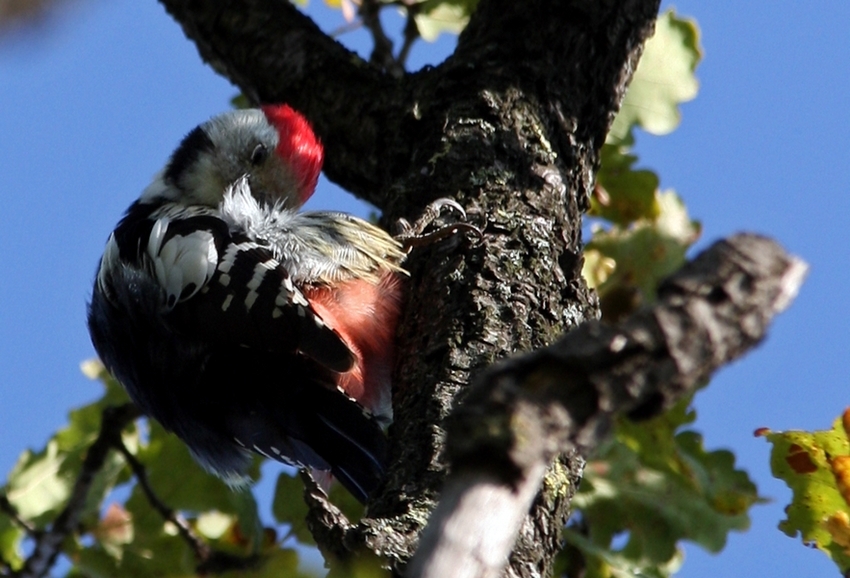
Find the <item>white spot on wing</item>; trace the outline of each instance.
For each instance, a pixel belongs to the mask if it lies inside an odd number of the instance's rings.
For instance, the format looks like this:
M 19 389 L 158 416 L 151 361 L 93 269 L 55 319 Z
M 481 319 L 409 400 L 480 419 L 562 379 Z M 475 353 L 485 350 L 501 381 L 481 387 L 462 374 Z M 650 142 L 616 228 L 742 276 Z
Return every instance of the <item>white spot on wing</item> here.
M 249 311 L 252 308 L 258 297 L 258 290 L 268 272 L 275 269 L 278 265 L 277 261 L 273 259 L 270 259 L 265 262 L 256 264 L 253 273 L 252 277 L 246 286 L 250 290 L 245 300 L 246 307 Z
M 227 311 L 232 301 L 233 295 L 227 295 L 222 305 L 222 311 Z
M 152 233 L 148 246 L 149 251 L 159 245 L 158 254 L 149 253 L 157 280 L 167 293 L 169 305 L 175 304 L 178 299 L 183 301 L 192 297 L 205 286 L 214 273 L 218 256 L 212 233 L 206 230 L 198 230 L 184 236 L 176 235 L 163 244 L 152 241 L 155 233 Z M 159 219 L 153 228 L 156 229 L 165 220 Z M 191 286 L 192 291 L 184 296 L 184 291 Z M 165 234 L 163 230 L 156 235 Z
M 252 277 L 248 283 L 247 288 L 252 291 L 256 291 L 262 283 L 265 276 L 269 269 L 265 267 L 263 263 L 259 263 L 255 266 Z
M 235 244 L 229 244 L 226 249 L 222 259 L 218 266 L 219 271 L 223 273 L 229 273 L 235 261 L 236 257 L 240 250 L 239 245 Z
M 148 239 L 147 251 L 150 257 L 154 259 L 157 258 L 160 252 L 163 239 L 168 227 L 170 221 L 166 216 L 155 221 Z

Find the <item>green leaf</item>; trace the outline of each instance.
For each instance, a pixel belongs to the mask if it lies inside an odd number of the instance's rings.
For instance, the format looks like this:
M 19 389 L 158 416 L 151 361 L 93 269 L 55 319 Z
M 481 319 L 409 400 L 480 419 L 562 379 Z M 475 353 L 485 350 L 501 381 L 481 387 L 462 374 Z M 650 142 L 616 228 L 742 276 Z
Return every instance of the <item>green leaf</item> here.
M 12 570 L 19 570 L 23 564 L 23 553 L 21 547 L 22 542 L 25 536 L 24 531 L 17 527 L 5 513 L 0 512 L 0 558 L 11 566 Z
M 167 432 L 156 422 L 149 421 L 150 432 L 148 445 L 140 449 L 137 457 L 145 467 L 149 484 L 159 499 L 171 509 L 198 514 L 203 512 L 216 511 L 237 516 L 242 537 L 256 550 L 264 540 L 255 498 L 247 488 L 231 488 L 220 479 L 204 470 L 192 457 L 184 443 L 174 435 Z M 163 523 L 160 514 L 152 509 L 142 489 L 137 485 L 127 503 L 128 508 L 133 512 L 136 523 L 152 529 L 161 527 Z
M 286 473 L 281 473 L 278 477 L 272 507 L 272 511 L 276 521 L 283 524 L 288 524 L 291 532 L 301 543 L 313 545 L 314 541 L 305 522 L 308 511 L 308 508 L 303 498 L 304 485 L 299 478 L 291 476 Z
M 786 508 L 787 519 L 779 523 L 780 529 L 791 537 L 799 536 L 805 545 L 813 545 L 831 557 L 843 574 L 850 570 L 850 491 L 848 476 L 848 463 L 850 459 L 847 425 L 850 421 L 850 409 L 841 418 L 836 419 L 831 430 L 810 432 L 798 431 L 775 432 L 760 430 L 758 435 L 764 435 L 773 446 L 771 454 L 771 468 L 774 476 L 783 480 L 793 491 L 792 503 Z
M 660 210 L 656 196 L 659 180 L 654 172 L 647 170 L 633 170 L 637 157 L 626 152 L 624 147 L 607 144 L 602 147 L 600 171 L 597 176 L 597 187 L 601 187 L 591 199 L 591 215 L 600 217 L 622 226 L 626 226 L 640 219 L 656 219 Z
M 583 553 L 596 575 L 630 575 L 667 576 L 679 566 L 681 554 L 678 544 L 681 540 L 692 540 L 713 553 L 722 550 L 730 530 L 744 530 L 749 526 L 748 509 L 760 500 L 755 487 L 745 472 L 734 468 L 734 455 L 725 450 L 706 451 L 697 432 L 679 429 L 694 420 L 694 412 L 687 409 L 690 400 L 684 400 L 669 412 L 654 419 L 639 423 L 624 421 L 618 425 L 616 437 L 600 449 L 600 455 L 588 464 L 580 490 L 573 503 L 581 512 L 581 526 L 574 525 L 567 530 L 566 539 Z M 612 547 L 615 537 L 627 535 L 625 545 L 616 551 Z
M 427 0 L 419 5 L 414 17 L 421 37 L 427 41 L 434 41 L 443 32 L 459 34 L 466 26 L 472 13 L 476 7 L 479 0 Z
M 68 554 L 74 564 L 74 571 L 69 575 L 110 578 L 117 576 L 124 578 L 148 578 L 152 576 L 167 577 L 186 577 L 195 575 L 196 560 L 193 553 L 184 540 L 176 536 L 174 530 L 151 535 L 135 531 L 134 540 L 122 548 L 118 557 L 97 543 L 93 546 L 79 549 Z
M 226 572 L 218 575 L 223 578 L 317 578 L 317 575 L 305 573 L 299 570 L 299 559 L 298 552 L 292 549 L 284 548 L 277 549 L 266 557 L 265 555 L 260 563 L 255 569 L 248 571 L 243 570 Z
M 7 496 L 22 518 L 42 527 L 49 522 L 64 508 L 79 473 L 86 452 L 99 433 L 103 411 L 108 407 L 126 403 L 128 399 L 124 391 L 102 368 L 97 362 L 91 362 L 84 367 L 84 372 L 100 380 L 106 389 L 103 397 L 95 402 L 71 411 L 68 425 L 60 430 L 49 440 L 43 450 L 36 452 L 28 450 L 23 453 L 8 477 Z M 117 485 L 128 478 L 121 456 L 111 453 L 107 458 L 103 468 L 97 472 L 81 516 L 84 525 L 96 522 L 103 499 Z M 135 433 L 135 428 L 125 433 L 127 441 L 132 444 Z
M 52 438 L 42 452 L 34 453 L 28 450 L 21 455 L 9 476 L 7 491 L 8 498 L 22 518 L 41 526 L 45 525 L 57 515 L 69 498 L 74 479 L 70 476 L 60 475 L 60 469 L 67 456 L 59 452 L 56 440 Z
M 586 537 L 578 533 L 568 531 L 565 535 L 566 542 L 582 553 L 584 557 L 585 568 L 582 574 L 583 578 L 667 578 L 680 569 L 684 560 L 683 552 L 678 552 L 666 563 L 654 564 L 633 560 L 627 556 L 599 546 Z
M 622 143 L 628 140 L 633 126 L 639 125 L 651 134 L 664 135 L 675 129 L 680 120 L 679 104 L 694 99 L 699 88 L 694 72 L 702 54 L 699 39 L 699 31 L 695 21 L 677 17 L 671 8 L 657 19 L 655 34 L 647 42 L 642 56 L 618 114 L 608 135 L 608 143 Z
M 585 247 L 586 260 L 584 273 L 585 277 L 597 290 L 603 300 L 603 314 L 605 314 L 605 299 L 610 294 L 616 294 L 630 288 L 638 292 L 637 303 L 651 303 L 655 298 L 655 293 L 658 283 L 675 271 L 684 263 L 687 249 L 700 235 L 700 225 L 691 220 L 681 199 L 672 191 L 655 194 L 654 199 L 656 214 L 653 218 L 643 218 L 633 223 L 628 227 L 614 226 L 607 230 L 598 227 L 594 228 L 592 240 Z M 592 265 L 600 268 L 593 270 Z
M 254 106 L 245 94 L 239 92 L 236 96 L 232 97 L 230 102 L 231 106 L 235 109 L 246 109 L 250 108 Z

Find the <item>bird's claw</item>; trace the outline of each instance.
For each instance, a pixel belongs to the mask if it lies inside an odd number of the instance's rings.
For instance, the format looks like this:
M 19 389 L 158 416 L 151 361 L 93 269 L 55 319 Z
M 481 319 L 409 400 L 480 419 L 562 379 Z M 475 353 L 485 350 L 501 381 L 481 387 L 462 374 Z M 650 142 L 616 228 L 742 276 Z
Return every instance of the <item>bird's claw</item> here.
M 412 224 L 404 219 L 398 219 L 397 224 L 399 232 L 395 237 L 408 252 L 413 248 L 429 245 L 461 233 L 472 233 L 480 240 L 483 236 L 481 231 L 477 227 L 465 222 L 458 222 L 446 225 L 438 224 L 436 229 L 426 232 L 428 228 L 434 226 L 442 214 L 445 208 L 459 213 L 461 221 L 465 221 L 467 216 L 462 206 L 452 199 L 448 198 L 440 198 L 429 204 L 418 219 Z

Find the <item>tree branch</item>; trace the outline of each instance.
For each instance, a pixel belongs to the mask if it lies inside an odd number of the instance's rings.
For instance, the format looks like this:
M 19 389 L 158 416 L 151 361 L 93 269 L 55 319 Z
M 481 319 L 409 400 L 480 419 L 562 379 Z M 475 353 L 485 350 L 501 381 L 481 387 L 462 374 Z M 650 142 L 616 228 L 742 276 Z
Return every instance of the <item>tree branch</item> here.
M 141 414 L 134 404 L 129 403 L 120 406 L 108 408 L 104 410 L 99 434 L 88 450 L 66 506 L 54 521 L 50 528 L 36 536 L 33 550 L 20 571 L 14 575 L 23 578 L 40 578 L 47 575 L 61 551 L 62 543 L 71 533 L 75 531 L 96 475 L 101 469 L 116 439 L 120 440 L 121 431 Z
M 300 470 L 300 477 L 304 484 L 304 498 L 308 508 L 306 523 L 322 554 L 336 560 L 345 560 L 351 555 L 345 544 L 345 538 L 352 526 L 345 514 L 330 502 L 325 494 L 308 470 Z
M 648 418 L 692 391 L 720 367 L 743 355 L 762 340 L 773 317 L 790 304 L 804 278 L 807 266 L 766 238 L 743 234 L 715 244 L 660 286 L 658 303 L 611 327 L 597 321 L 586 323 L 551 346 L 494 366 L 479 378 L 449 421 L 447 445 L 451 472 L 439 504 L 422 536 L 420 546 L 408 569 L 409 578 L 470 577 L 498 576 L 510 553 L 521 521 L 529 508 L 549 464 L 559 452 L 578 450 L 585 457 L 603 440 L 618 413 Z

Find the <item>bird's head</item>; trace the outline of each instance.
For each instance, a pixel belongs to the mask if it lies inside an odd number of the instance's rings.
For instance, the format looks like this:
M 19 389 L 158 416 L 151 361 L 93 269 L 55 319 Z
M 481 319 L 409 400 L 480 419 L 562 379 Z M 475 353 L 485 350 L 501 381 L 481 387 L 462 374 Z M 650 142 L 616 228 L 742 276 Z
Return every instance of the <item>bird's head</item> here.
M 228 186 L 244 176 L 248 178 L 252 192 L 259 200 L 294 208 L 303 204 L 314 192 L 323 160 L 323 147 L 306 119 L 288 105 L 269 105 L 256 109 L 235 110 L 217 116 L 193 129 L 182 141 L 172 155 L 164 170 L 142 195 L 142 200 L 152 200 L 157 197 L 188 204 L 218 206 Z

